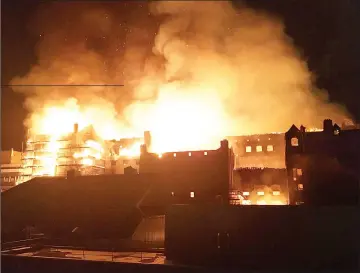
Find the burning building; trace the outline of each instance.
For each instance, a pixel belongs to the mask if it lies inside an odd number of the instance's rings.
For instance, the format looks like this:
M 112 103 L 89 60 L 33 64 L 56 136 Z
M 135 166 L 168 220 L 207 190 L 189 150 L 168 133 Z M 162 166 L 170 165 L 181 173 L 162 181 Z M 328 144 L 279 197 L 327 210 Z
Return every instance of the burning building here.
M 48 135 L 34 135 L 27 140 L 26 147 L 22 154 L 22 164 L 23 168 L 22 175 L 25 181 L 35 177 L 48 176 L 66 176 L 69 171 L 74 172 L 79 175 L 123 174 L 125 169 L 129 167 L 139 170 L 140 146 L 144 143 L 144 139 L 148 139 L 145 131 L 145 138 L 132 138 L 116 140 L 103 140 L 97 135 L 92 126 L 86 127 L 80 131 L 75 123 L 73 132 L 59 137 Z
M 138 2 L 124 5 L 121 9 L 99 6 L 76 6 L 77 11 L 59 2 L 44 8 L 35 28 L 41 34 L 38 46 L 38 61 L 26 76 L 13 78 L 14 91 L 23 93 L 26 97 L 25 105 L 30 112 L 24 124 L 31 130 L 24 155 L 24 175 L 29 178 L 39 176 L 64 176 L 69 170 L 81 174 L 120 174 L 128 171 L 141 172 L 140 145 L 146 142 L 143 131 L 151 131 L 151 153 L 160 154 L 215 150 L 220 142 L 228 136 L 247 135 L 251 136 L 228 138 L 235 153 L 235 168 L 240 171 L 244 168 L 262 168 L 285 169 L 284 138 L 282 134 L 266 134 L 273 131 L 284 132 L 290 124 L 303 121 L 313 127 L 317 127 L 323 116 L 341 120 L 349 115 L 342 108 L 329 102 L 325 96 L 314 95 L 315 86 L 308 68 L 284 31 L 284 26 L 280 19 L 242 5 L 236 6 L 227 1 L 187 2 L 156 1 L 148 4 Z M 116 14 L 120 9 L 128 11 L 129 18 Z M 44 85 L 51 86 L 51 96 L 40 87 Z M 63 22 L 65 17 L 72 23 L 64 26 Z M 52 18 L 51 24 L 41 21 L 46 18 Z M 73 133 L 72 123 L 80 124 Z M 54 86 L 54 82 L 61 82 L 66 86 Z M 235 171 L 234 180 L 242 178 Z M 86 137 L 87 130 L 95 132 Z
M 57 138 L 50 135 L 35 135 L 26 142 L 26 147 L 23 153 L 23 176 L 29 179 L 40 176 L 66 176 L 68 171 L 74 171 L 83 175 L 96 175 L 105 173 L 105 161 L 107 156 L 103 144 L 98 142 L 98 138 L 91 126 L 79 132 L 77 123 L 75 124 L 73 133 Z

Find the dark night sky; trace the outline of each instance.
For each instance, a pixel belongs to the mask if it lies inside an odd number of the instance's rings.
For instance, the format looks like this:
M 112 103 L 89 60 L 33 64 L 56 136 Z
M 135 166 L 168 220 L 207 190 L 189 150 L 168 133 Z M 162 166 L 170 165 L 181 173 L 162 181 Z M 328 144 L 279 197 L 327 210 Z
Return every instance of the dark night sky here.
M 331 100 L 344 104 L 354 117 L 360 121 L 360 86 L 359 82 L 360 68 L 360 37 L 357 29 L 360 24 L 360 0 L 260 0 L 248 0 L 250 6 L 272 12 L 281 16 L 285 23 L 287 32 L 293 39 L 296 45 L 308 61 L 309 68 L 317 75 L 317 82 L 319 87 L 327 89 Z M 31 17 L 37 9 L 38 5 L 36 1 L 22 0 L 13 0 L 11 1 L 2 1 L 1 13 L 2 23 L 1 63 L 2 84 L 7 84 L 15 75 L 24 75 L 36 61 L 34 49 L 38 38 L 30 35 L 27 27 Z M 24 135 L 23 121 L 26 115 L 22 105 L 24 100 L 23 95 L 12 92 L 10 88 L 3 87 L 1 93 L 1 148 L 4 150 L 12 148 L 20 150 Z

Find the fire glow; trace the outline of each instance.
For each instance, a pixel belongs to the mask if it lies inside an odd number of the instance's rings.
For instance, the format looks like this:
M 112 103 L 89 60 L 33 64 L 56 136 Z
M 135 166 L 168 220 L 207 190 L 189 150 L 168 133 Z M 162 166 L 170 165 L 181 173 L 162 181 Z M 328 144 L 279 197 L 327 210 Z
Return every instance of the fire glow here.
M 78 124 L 79 133 L 91 126 L 97 137 L 90 142 L 83 138 L 85 150 L 73 151 L 71 155 L 75 165 L 94 166 L 100 159 L 108 157 L 105 142 L 127 138 L 143 138 L 144 131 L 151 131 L 151 152 L 161 155 L 167 152 L 191 151 L 217 149 L 221 140 L 228 136 L 258 134 L 274 131 L 283 132 L 293 124 L 303 123 L 309 127 L 319 127 L 325 117 L 336 121 L 348 116 L 345 110 L 328 102 L 325 96 L 313 95 L 313 91 L 318 89 L 313 85 L 311 74 L 284 30 L 281 20 L 244 6 L 235 6 L 229 1 L 155 1 L 147 2 L 135 1 L 131 5 L 116 3 L 120 7 L 91 5 L 69 5 L 65 3 L 55 2 L 42 9 L 34 29 L 42 34 L 37 46 L 38 60 L 26 76 L 13 79 L 14 91 L 23 93 L 26 97 L 25 105 L 29 113 L 24 125 L 29 129 L 28 139 L 34 139 L 41 134 L 47 136 L 44 153 L 36 158 L 44 168 L 37 168 L 34 172 L 39 175 L 53 175 L 57 166 L 61 166 L 60 157 L 65 144 L 61 140 L 73 132 L 73 124 Z M 139 157 L 141 141 L 117 150 L 115 157 L 134 158 Z M 63 87 L 54 86 L 50 89 L 36 86 L 52 85 L 61 82 Z M 108 86 L 118 83 L 124 86 L 118 87 Z

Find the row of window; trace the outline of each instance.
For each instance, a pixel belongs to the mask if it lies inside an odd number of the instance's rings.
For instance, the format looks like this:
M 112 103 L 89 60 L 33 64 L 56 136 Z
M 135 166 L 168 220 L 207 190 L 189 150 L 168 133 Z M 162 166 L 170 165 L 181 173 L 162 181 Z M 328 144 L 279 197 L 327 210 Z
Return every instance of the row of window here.
M 280 196 L 281 192 L 279 191 L 272 191 L 272 195 L 275 196 Z M 265 192 L 263 191 L 259 191 L 255 193 L 259 196 L 265 196 Z M 242 196 L 250 196 L 250 192 L 246 191 L 245 190 L 242 194 L 244 195 Z
M 202 153 L 204 154 L 202 155 L 207 156 L 208 154 L 208 152 L 206 151 Z M 188 152 L 188 156 L 191 157 L 192 156 L 192 152 Z M 177 157 L 177 153 L 173 153 L 173 157 Z M 161 158 L 162 158 L 162 154 L 159 154 L 158 157 Z M 199 152 L 196 152 L 196 154 L 199 154 Z
M 0 179 L 4 182 L 16 182 L 21 180 L 23 178 L 20 176 L 6 176 L 8 177 L 3 177 Z
M 193 198 L 195 197 L 195 193 L 194 192 L 190 192 L 190 197 Z M 173 192 L 171 192 L 171 196 L 175 196 L 175 193 Z
M 267 145 L 266 147 L 266 151 L 269 152 L 273 152 L 274 150 L 274 149 L 273 145 Z M 255 151 L 258 152 L 263 152 L 263 146 L 259 145 L 255 147 Z M 245 150 L 247 154 L 248 153 L 251 153 L 252 151 L 252 146 L 246 146 Z

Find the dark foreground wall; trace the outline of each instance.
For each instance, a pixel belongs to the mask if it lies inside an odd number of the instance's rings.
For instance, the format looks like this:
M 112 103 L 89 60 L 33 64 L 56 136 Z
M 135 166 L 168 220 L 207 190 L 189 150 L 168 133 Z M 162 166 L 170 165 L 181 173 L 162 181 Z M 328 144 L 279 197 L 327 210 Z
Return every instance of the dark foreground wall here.
M 152 179 L 147 175 L 105 175 L 103 176 L 82 176 L 70 179 L 62 178 L 36 178 L 11 189 L 1 194 L 1 203 L 2 221 L 1 225 L 3 240 L 15 234 L 21 234 L 25 227 L 32 226 L 50 236 L 61 237 L 71 235 L 83 236 L 93 238 L 114 238 L 119 239 L 131 237 L 137 226 L 143 219 L 137 205 L 146 192 Z M 22 238 L 14 238 L 18 240 Z
M 355 270 L 358 266 L 359 251 L 358 253 L 359 213 L 358 207 L 334 207 L 270 206 L 194 206 L 184 205 L 171 207 L 166 216 L 165 239 L 165 253 L 167 258 L 175 262 L 203 265 L 219 265 L 233 267 L 240 269 L 342 269 L 350 269 Z

